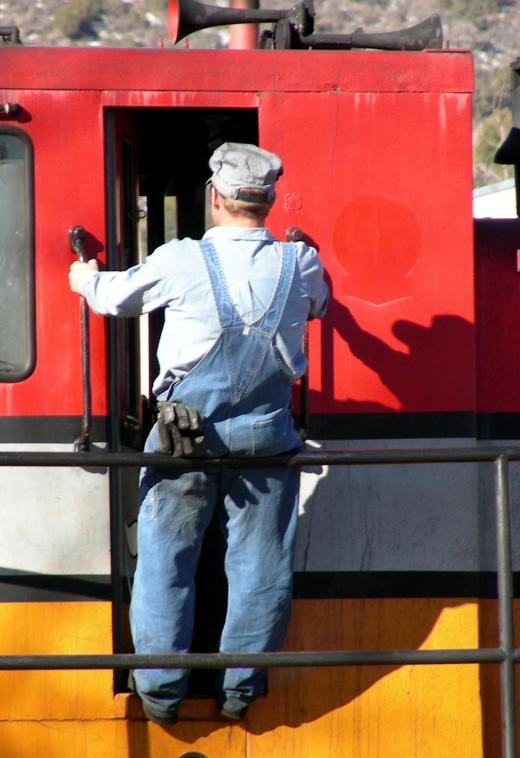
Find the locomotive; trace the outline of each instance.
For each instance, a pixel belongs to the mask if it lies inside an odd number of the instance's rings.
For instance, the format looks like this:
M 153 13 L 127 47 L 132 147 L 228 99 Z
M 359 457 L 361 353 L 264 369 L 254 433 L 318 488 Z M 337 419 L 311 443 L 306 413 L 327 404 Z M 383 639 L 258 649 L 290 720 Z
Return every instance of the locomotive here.
M 298 232 L 320 249 L 332 296 L 325 321 L 308 326 L 308 375 L 295 392 L 295 413 L 311 450 L 334 451 L 478 449 L 489 444 L 510 446 L 520 438 L 520 364 L 515 347 L 519 309 L 518 223 L 472 219 L 472 58 L 470 52 L 443 48 L 438 18 L 393 34 L 315 34 L 313 7 L 307 0 L 288 11 L 221 9 L 194 1 L 169 1 L 169 30 L 173 42 L 207 25 L 270 23 L 261 50 L 51 48 L 23 46 L 15 29 L 0 28 L 0 238 L 1 265 L 0 452 L 92 455 L 139 451 L 149 427 L 160 315 L 116 322 L 81 311 L 66 282 L 73 255 L 96 259 L 107 268 L 128 268 L 172 236 L 199 238 L 207 225 L 207 158 L 224 141 L 255 143 L 282 156 L 285 168 L 268 226 L 281 240 Z M 498 662 L 423 666 L 388 662 L 369 666 L 271 668 L 266 696 L 256 701 L 243 725 L 225 723 L 216 711 L 209 675 L 195 673 L 177 725 L 167 730 L 146 721 L 121 669 L 0 670 L 0 743 L 2 756 L 156 756 L 222 758 L 271 756 L 389 758 L 451 754 L 468 758 L 496 756 L 501 733 Z M 482 649 L 497 646 L 492 471 L 487 463 L 451 462 L 305 466 L 302 479 L 292 621 L 286 651 Z M 3 536 L 0 542 L 0 656 L 132 653 L 126 616 L 135 560 L 137 468 L 99 465 L 0 466 Z M 193 651 L 215 651 L 225 595 L 224 579 L 216 568 L 222 546 L 210 528 L 198 580 L 198 617 Z M 514 134 L 501 157 L 516 164 Z M 512 500 L 520 484 L 514 463 L 510 466 Z M 512 543 L 518 546 L 520 526 L 513 517 Z

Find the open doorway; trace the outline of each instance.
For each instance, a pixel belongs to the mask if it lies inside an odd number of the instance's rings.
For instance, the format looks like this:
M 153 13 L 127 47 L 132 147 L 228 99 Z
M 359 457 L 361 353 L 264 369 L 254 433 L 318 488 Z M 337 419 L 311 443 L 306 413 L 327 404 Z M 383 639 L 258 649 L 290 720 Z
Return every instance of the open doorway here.
M 174 237 L 201 238 L 208 225 L 207 180 L 210 174 L 208 162 L 213 151 L 225 141 L 258 143 L 258 118 L 256 109 L 181 109 L 137 108 L 133 109 L 110 109 L 106 114 L 107 154 L 107 248 L 109 268 L 126 268 L 145 259 L 155 248 Z M 150 389 L 158 370 L 156 351 L 163 322 L 163 313 L 157 312 L 148 317 L 118 321 L 109 327 L 110 403 L 111 450 L 141 448 L 152 421 L 154 401 Z M 132 579 L 136 558 L 137 472 L 112 471 L 112 490 L 113 620 L 115 653 L 132 650 L 127 619 Z M 193 652 L 217 652 L 226 609 L 227 587 L 223 566 L 224 543 L 216 520 L 207 531 L 196 581 L 197 593 Z M 214 695 L 214 673 L 194 671 L 191 675 L 189 695 L 199 697 Z M 116 675 L 115 691 L 125 690 L 127 677 Z
M 146 240 L 141 236 L 143 250 L 149 252 L 173 237 L 183 238 L 188 236 L 197 239 L 203 235 L 208 223 L 206 181 L 210 174 L 208 164 L 210 156 L 218 146 L 227 141 L 258 143 L 258 124 L 257 111 L 252 109 L 182 109 L 166 110 L 154 109 L 146 110 L 140 109 L 132 112 L 138 127 L 138 156 L 139 194 L 141 201 L 146 202 L 146 223 L 140 223 L 142 233 L 146 228 Z M 151 377 L 155 378 L 157 370 L 155 354 L 161 323 L 160 317 L 154 319 L 159 322 L 152 325 L 150 344 L 150 363 Z

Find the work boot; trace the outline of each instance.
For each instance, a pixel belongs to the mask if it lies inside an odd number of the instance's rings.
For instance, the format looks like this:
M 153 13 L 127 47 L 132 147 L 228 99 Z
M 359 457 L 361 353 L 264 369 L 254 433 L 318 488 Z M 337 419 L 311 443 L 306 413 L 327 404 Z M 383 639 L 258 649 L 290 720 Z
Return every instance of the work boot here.
M 152 709 L 142 701 L 142 707 L 145 717 L 150 721 L 164 727 L 172 726 L 178 722 L 178 715 L 177 711 L 171 712 L 157 712 Z
M 232 720 L 242 720 L 246 715 L 248 710 L 249 704 L 236 697 L 228 696 L 220 705 L 220 713 L 224 718 Z

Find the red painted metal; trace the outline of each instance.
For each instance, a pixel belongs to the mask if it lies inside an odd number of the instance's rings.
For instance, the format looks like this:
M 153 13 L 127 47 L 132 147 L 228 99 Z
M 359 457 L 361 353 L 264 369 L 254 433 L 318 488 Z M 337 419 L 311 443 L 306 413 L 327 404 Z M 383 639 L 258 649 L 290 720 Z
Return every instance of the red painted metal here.
M 148 90 L 136 92 L 132 92 L 121 90 L 110 90 L 100 93 L 100 101 L 103 107 L 113 107 L 176 108 L 256 108 L 258 104 L 258 96 L 256 92 L 228 92 L 216 91 L 210 92 L 176 91 L 168 92 L 164 91 L 152 92 Z
M 137 93 L 142 90 L 153 92 L 212 92 L 216 91 L 255 92 L 269 91 L 290 92 L 348 91 L 353 92 L 473 92 L 472 60 L 470 53 L 449 53 L 440 51 L 406 52 L 264 51 L 216 51 L 149 49 L 130 50 L 91 48 L 10 48 L 1 51 L 0 101 L 8 89 L 32 88 L 52 90 L 124 90 Z
M 104 164 L 102 124 L 98 93 L 20 91 L 16 99 L 23 105 L 26 121 L 18 124 L 31 138 L 34 148 L 36 283 L 36 342 L 37 358 L 35 371 L 27 380 L 18 384 L 0 386 L 0 415 L 56 415 L 81 414 L 81 376 L 80 321 L 78 298 L 69 291 L 67 280 L 68 268 L 73 259 L 68 242 L 68 229 L 77 224 L 84 226 L 99 242 L 99 249 L 103 249 L 105 232 L 104 203 Z M 96 415 L 106 413 L 104 378 L 104 333 L 102 320 L 94 317 L 92 321 L 92 350 L 96 357 L 94 364 L 93 410 Z
M 258 108 L 261 145 L 282 154 L 285 167 L 270 228 L 282 238 L 288 226 L 299 226 L 318 243 L 335 295 L 325 322 L 311 325 L 311 412 L 470 411 L 476 409 L 476 393 L 471 194 L 471 57 L 465 53 L 426 53 L 131 50 L 11 48 L 0 51 L 0 100 L 20 103 L 22 110 L 17 125 L 28 133 L 35 147 L 37 306 L 37 365 L 33 375 L 17 385 L 0 385 L 0 415 L 81 415 L 79 314 L 77 298 L 68 291 L 66 274 L 71 258 L 66 231 L 78 223 L 92 234 L 100 251 L 105 244 L 103 109 L 107 107 L 142 108 Z M 93 413 L 106 413 L 104 321 L 92 318 L 93 381 Z
M 275 208 L 273 220 L 277 230 L 298 226 L 319 243 L 321 256 L 331 281 L 334 297 L 325 321 L 311 331 L 311 407 L 314 412 L 427 411 L 461 411 L 475 408 L 474 294 L 471 207 L 471 107 L 470 96 L 432 93 L 308 94 L 262 94 L 260 112 L 260 143 L 284 156 L 285 172 L 280 182 L 280 194 L 298 192 L 302 198 L 301 209 Z
M 478 379 L 478 410 L 483 413 L 503 413 L 520 412 L 520 351 L 516 348 L 520 328 L 520 279 L 516 271 L 517 250 L 520 246 L 520 226 L 517 220 L 495 220 L 479 219 L 475 221 L 476 307 L 476 324 Z
M 168 0 L 167 27 L 169 40 L 176 41 L 178 36 L 180 17 L 180 9 L 178 0 Z
M 257 48 L 258 37 L 257 24 L 244 24 L 242 25 L 233 25 L 229 27 L 229 41 L 228 45 L 229 49 L 247 49 L 249 50 Z M 230 4 L 230 8 L 239 9 L 253 9 L 258 7 L 258 2 L 255 0 L 231 0 Z

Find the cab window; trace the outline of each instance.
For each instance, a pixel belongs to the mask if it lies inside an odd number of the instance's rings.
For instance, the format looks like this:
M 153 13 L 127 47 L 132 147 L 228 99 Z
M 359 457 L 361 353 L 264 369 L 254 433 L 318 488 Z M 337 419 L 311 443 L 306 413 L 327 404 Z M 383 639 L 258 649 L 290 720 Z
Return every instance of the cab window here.
M 13 382 L 26 378 L 32 371 L 34 364 L 33 283 L 34 279 L 33 228 L 32 144 L 22 131 L 11 127 L 0 126 L 0 328 L 1 332 L 0 349 L 0 382 Z

